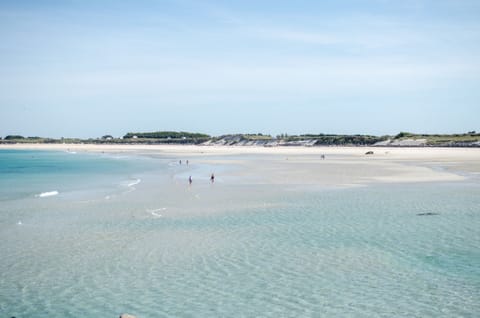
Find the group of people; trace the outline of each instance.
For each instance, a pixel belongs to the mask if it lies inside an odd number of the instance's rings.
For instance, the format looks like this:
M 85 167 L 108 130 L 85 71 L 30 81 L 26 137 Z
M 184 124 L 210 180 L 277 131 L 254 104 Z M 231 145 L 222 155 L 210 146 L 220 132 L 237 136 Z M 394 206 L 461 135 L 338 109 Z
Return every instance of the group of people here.
M 213 172 L 210 177 L 210 182 L 213 184 L 215 180 L 215 176 Z M 191 185 L 193 181 L 191 174 L 188 179 L 189 184 Z M 182 165 L 182 161 L 180 158 L 179 163 L 179 165 Z M 189 160 L 186 160 L 186 165 L 189 165 Z
M 210 177 L 210 180 L 213 185 L 215 178 L 214 173 L 213 172 Z M 191 185 L 193 181 L 192 176 L 191 177 L 190 175 L 188 180 L 190 185 Z

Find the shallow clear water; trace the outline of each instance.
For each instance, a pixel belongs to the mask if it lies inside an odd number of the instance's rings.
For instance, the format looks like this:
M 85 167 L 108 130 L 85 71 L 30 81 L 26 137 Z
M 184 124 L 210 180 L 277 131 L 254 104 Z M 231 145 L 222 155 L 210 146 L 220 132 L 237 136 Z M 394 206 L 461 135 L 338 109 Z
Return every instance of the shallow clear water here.
M 302 188 L 235 183 L 217 174 L 217 182 L 211 186 L 207 178 L 212 169 L 228 169 L 195 164 L 179 166 L 175 158 L 70 154 L 50 152 L 2 152 L 0 156 L 1 167 L 0 196 L 0 317 L 76 317 L 87 314 L 98 317 L 114 317 L 125 311 L 143 317 L 476 317 L 480 309 L 480 186 L 474 178 L 462 183 L 440 184 L 377 185 L 350 189 L 328 189 L 305 192 Z M 41 156 L 48 165 L 34 168 L 37 156 Z M 39 193 L 56 190 L 59 194 L 40 198 Z M 194 183 L 188 187 L 186 175 L 193 175 Z M 67 168 L 58 172 L 59 165 Z

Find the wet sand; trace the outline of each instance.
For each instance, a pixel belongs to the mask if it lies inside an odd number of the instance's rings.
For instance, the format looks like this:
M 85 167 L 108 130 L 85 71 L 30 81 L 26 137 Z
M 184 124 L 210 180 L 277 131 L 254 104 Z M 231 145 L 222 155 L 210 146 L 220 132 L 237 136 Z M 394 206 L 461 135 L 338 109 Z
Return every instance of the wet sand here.
M 248 147 L 169 145 L 121 145 L 55 144 L 51 145 L 37 144 L 16 144 L 14 145 L 0 145 L 0 149 L 24 149 L 93 152 L 127 153 L 143 155 L 176 157 L 193 162 L 214 165 L 226 165 L 230 167 L 224 173 L 244 182 L 263 184 L 308 185 L 331 186 L 345 187 L 380 182 L 392 183 L 458 181 L 480 174 L 480 148 L 391 148 L 357 147 Z M 372 155 L 366 155 L 366 151 L 373 151 Z

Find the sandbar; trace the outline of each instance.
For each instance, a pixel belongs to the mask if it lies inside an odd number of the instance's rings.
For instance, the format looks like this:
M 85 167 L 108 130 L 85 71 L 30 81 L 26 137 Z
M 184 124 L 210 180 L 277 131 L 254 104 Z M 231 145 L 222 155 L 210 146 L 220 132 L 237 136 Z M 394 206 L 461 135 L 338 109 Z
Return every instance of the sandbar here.
M 223 171 L 228 176 L 235 177 L 236 182 L 245 182 L 261 184 L 336 186 L 342 187 L 363 185 L 373 183 L 455 182 L 478 177 L 480 173 L 480 148 L 436 148 L 430 147 L 408 148 L 396 147 L 392 148 L 376 147 L 280 147 L 220 146 L 168 145 L 127 145 L 59 144 L 14 144 L 12 145 L 0 145 L 0 149 L 20 149 L 88 152 L 129 153 L 141 155 L 153 155 L 175 157 L 200 164 L 226 165 L 230 168 Z M 369 151 L 374 151 L 370 156 L 365 154 Z

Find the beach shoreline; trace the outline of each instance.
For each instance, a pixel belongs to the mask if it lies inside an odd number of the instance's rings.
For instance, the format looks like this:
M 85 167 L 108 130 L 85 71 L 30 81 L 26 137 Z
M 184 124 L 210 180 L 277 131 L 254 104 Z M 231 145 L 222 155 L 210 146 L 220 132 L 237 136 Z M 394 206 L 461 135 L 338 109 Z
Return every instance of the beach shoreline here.
M 472 154 L 478 156 L 480 155 L 480 148 L 472 147 L 406 147 L 396 146 L 392 147 L 382 146 L 314 146 L 310 147 L 300 146 L 282 146 L 268 147 L 251 145 L 253 146 L 201 145 L 155 144 L 90 144 L 86 143 L 80 144 L 66 144 L 26 143 L 17 143 L 13 144 L 0 144 L 0 149 L 51 150 L 66 150 L 101 151 L 112 151 L 117 152 L 126 151 L 153 150 L 174 153 L 183 153 L 187 152 L 196 153 L 216 153 L 228 154 L 235 153 L 278 153 L 316 154 L 320 153 L 343 154 L 364 154 L 368 151 L 372 151 L 377 154 L 385 153 L 396 154 L 415 154 L 424 155 L 429 153 L 435 155 L 441 154 L 443 155 L 452 154 L 459 155 Z
M 395 147 L 391 148 L 365 147 L 271 147 L 244 146 L 158 145 L 104 145 L 82 144 L 13 144 L 11 145 L 0 145 L 0 149 L 64 151 L 92 153 L 129 153 L 135 155 L 147 155 L 177 157 L 184 160 L 189 159 L 199 163 L 221 165 L 226 163 L 219 156 L 233 157 L 237 160 L 229 160 L 228 164 L 236 166 L 229 173 L 233 176 L 247 179 L 251 182 L 270 184 L 300 185 L 341 186 L 361 185 L 375 183 L 456 182 L 480 174 L 480 148 L 409 148 Z M 369 150 L 374 154 L 366 155 Z

